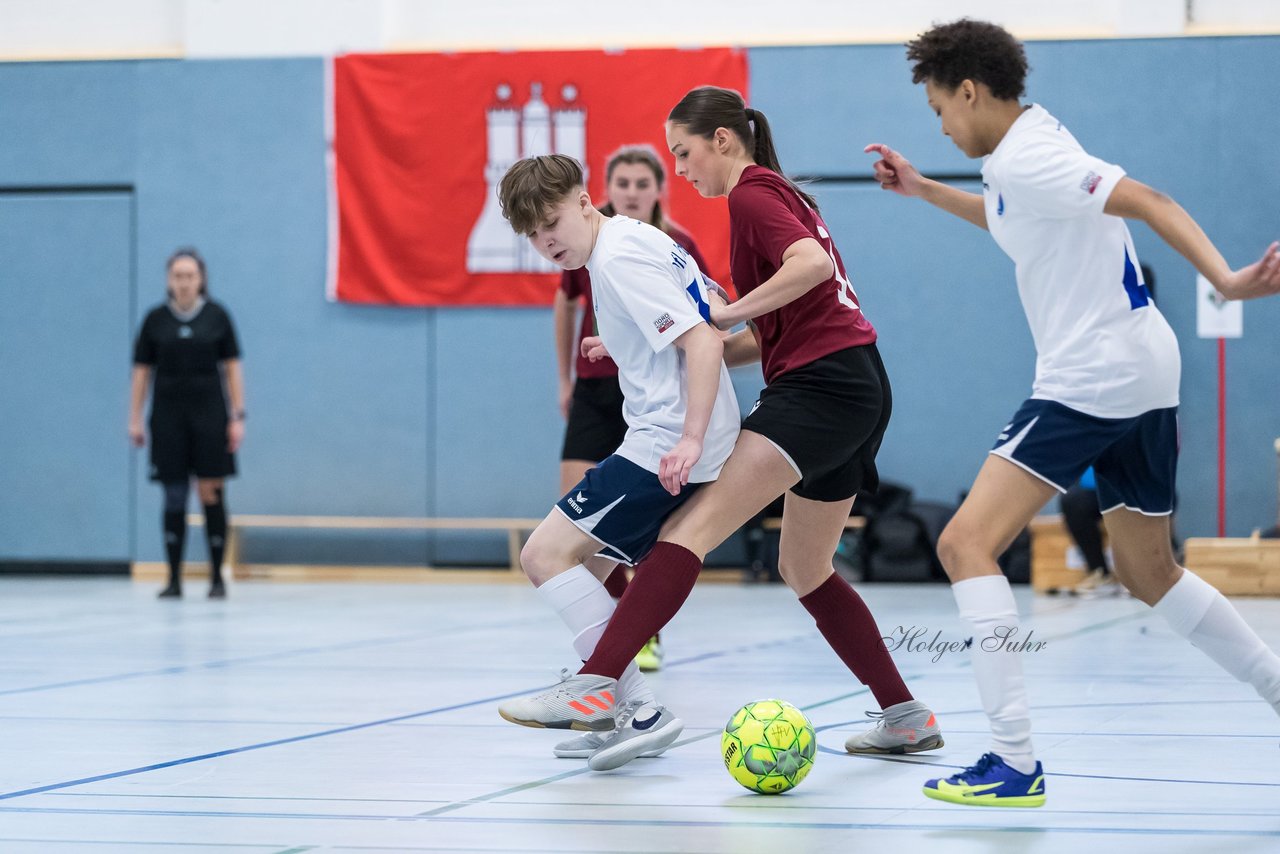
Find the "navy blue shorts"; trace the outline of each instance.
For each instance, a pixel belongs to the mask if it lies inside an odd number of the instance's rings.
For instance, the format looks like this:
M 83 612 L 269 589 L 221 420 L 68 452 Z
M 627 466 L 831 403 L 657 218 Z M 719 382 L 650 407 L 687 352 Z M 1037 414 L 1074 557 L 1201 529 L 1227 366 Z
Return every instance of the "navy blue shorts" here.
M 1148 515 L 1168 515 L 1174 507 L 1176 465 L 1179 447 L 1177 407 L 1153 410 L 1132 418 L 1108 419 L 1084 414 L 1052 400 L 1030 399 L 1024 402 L 1008 426 L 1004 428 L 991 452 L 1012 462 L 1064 493 L 1080 479 L 1090 465 L 1094 466 L 1100 507 L 1104 513 L 1122 507 Z
M 630 565 L 636 564 L 653 548 L 666 517 L 692 496 L 701 484 L 687 483 L 675 497 L 662 486 L 657 475 L 616 454 L 588 470 L 583 479 L 555 505 L 573 524 L 601 544 L 598 555 Z

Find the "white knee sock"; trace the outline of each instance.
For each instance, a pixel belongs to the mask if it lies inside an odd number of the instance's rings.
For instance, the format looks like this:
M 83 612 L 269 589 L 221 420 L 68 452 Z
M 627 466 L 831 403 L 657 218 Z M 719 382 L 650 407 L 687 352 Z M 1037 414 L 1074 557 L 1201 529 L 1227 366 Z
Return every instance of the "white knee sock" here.
M 962 619 L 972 633 L 971 660 L 982 704 L 990 722 L 992 733 L 992 752 L 997 754 L 1011 767 L 1024 774 L 1032 773 L 1036 765 L 1030 735 L 1029 707 L 1024 683 L 1020 653 L 1002 649 L 1001 637 L 1008 637 L 1011 642 L 1023 641 L 1020 631 L 1009 636 L 1010 629 L 1020 629 L 1016 604 L 1007 579 L 1002 575 L 987 575 L 955 582 L 952 587 Z
M 579 657 L 584 661 L 591 656 L 615 609 L 615 602 L 602 583 L 584 566 L 579 564 L 539 586 L 536 591 L 558 614 L 574 635 L 573 646 Z M 623 673 L 618 683 L 618 704 L 628 701 L 654 702 L 654 695 L 633 660 Z
M 1184 570 L 1182 576 L 1154 606 L 1154 610 L 1164 617 L 1174 631 L 1188 640 L 1234 677 L 1253 686 L 1258 693 L 1280 714 L 1280 658 L 1264 644 L 1225 597 L 1209 584 L 1189 570 Z

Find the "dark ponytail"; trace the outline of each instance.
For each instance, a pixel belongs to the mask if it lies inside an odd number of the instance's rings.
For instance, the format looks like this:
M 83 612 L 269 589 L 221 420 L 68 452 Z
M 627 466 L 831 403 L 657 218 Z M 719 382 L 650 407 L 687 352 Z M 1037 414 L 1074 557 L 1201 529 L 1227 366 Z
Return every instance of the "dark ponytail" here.
M 733 90 L 711 86 L 702 86 L 689 91 L 670 112 L 668 121 L 685 127 L 691 134 L 708 139 L 713 138 L 717 129 L 723 127 L 737 136 L 755 163 L 783 177 L 796 193 L 814 210 L 819 210 L 816 200 L 785 176 L 779 161 L 768 120 L 761 111 L 746 107 L 741 95 Z

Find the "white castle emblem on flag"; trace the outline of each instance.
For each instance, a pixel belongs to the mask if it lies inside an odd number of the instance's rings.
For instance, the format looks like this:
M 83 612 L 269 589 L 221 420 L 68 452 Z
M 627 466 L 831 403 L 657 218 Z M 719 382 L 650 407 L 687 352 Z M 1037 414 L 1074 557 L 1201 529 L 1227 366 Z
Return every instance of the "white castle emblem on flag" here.
M 467 248 L 467 269 L 469 273 L 552 273 L 558 268 L 538 254 L 524 237 L 514 233 L 501 214 L 497 191 L 501 179 L 512 165 L 522 158 L 554 153 L 566 154 L 585 164 L 585 109 L 575 105 L 578 93 L 574 84 L 566 84 L 560 89 L 564 107 L 552 110 L 542 98 L 542 83 L 533 82 L 529 101 L 519 110 L 511 101 L 513 92 L 508 84 L 499 85 L 496 90 L 498 103 L 486 110 L 487 128 L 486 203 L 469 237 Z

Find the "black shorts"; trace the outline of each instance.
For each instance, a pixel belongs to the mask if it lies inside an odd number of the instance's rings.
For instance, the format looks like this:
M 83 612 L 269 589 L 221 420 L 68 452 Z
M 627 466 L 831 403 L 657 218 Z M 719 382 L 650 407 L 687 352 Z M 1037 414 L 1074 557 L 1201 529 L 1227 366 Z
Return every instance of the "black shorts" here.
M 788 458 L 802 478 L 790 491 L 806 499 L 831 502 L 848 499 L 861 490 L 876 491 L 879 481 L 875 460 L 891 414 L 891 386 L 875 344 L 843 349 L 782 375 L 765 388 L 741 428 L 764 436 Z
M 184 481 L 194 474 L 197 478 L 224 478 L 236 474 L 235 458 L 227 449 L 227 432 L 228 420 L 224 399 L 220 394 L 193 399 L 164 400 L 159 398 L 153 402 L 150 420 L 151 450 L 150 480 L 168 483 Z
M 578 378 L 575 383 L 561 456 L 561 460 L 578 460 L 600 462 L 615 452 L 625 437 L 627 426 L 623 416 L 623 397 L 617 376 L 596 378 Z

